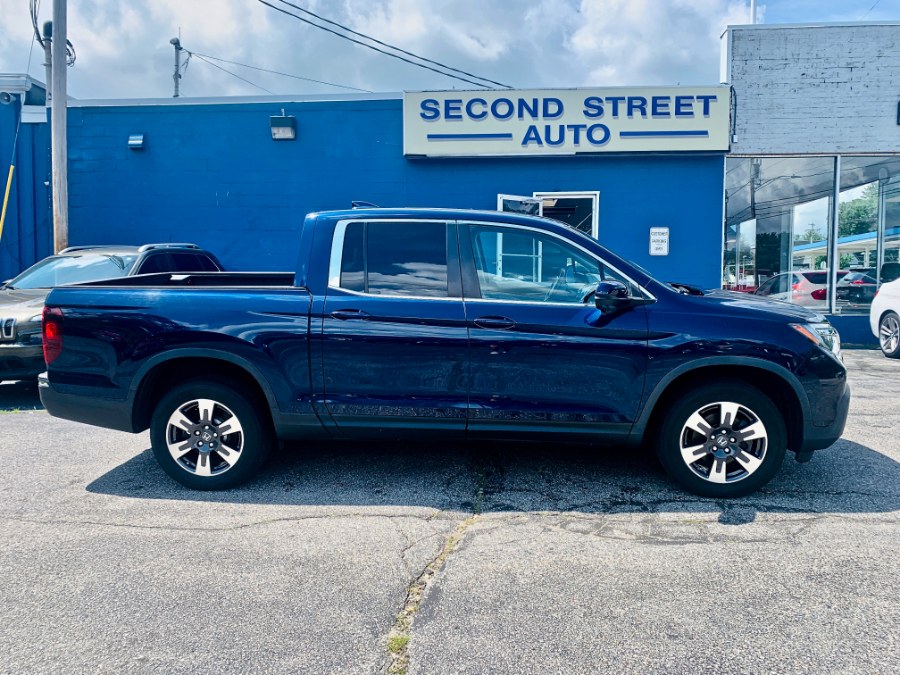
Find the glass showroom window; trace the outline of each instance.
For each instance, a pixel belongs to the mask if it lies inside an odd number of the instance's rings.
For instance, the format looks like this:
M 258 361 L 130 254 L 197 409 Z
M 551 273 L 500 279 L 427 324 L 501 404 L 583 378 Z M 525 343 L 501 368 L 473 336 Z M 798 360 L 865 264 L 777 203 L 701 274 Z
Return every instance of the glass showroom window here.
M 869 307 L 880 284 L 900 277 L 900 158 L 858 157 L 843 156 L 841 160 L 841 177 L 837 236 L 838 276 L 835 311 L 843 313 L 868 313 Z
M 832 227 L 835 159 L 830 157 L 735 158 L 726 159 L 726 209 L 723 284 L 726 288 L 823 310 L 828 308 L 829 237 Z

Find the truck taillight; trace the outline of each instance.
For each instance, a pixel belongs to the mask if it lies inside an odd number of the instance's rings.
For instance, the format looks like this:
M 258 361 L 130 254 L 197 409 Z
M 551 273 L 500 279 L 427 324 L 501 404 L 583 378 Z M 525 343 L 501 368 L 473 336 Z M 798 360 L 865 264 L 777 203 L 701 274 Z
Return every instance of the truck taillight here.
M 42 316 L 42 326 L 43 348 L 44 358 L 47 365 L 51 364 L 62 353 L 63 343 L 63 337 L 62 324 L 63 314 L 61 308 L 51 307 L 45 307 Z

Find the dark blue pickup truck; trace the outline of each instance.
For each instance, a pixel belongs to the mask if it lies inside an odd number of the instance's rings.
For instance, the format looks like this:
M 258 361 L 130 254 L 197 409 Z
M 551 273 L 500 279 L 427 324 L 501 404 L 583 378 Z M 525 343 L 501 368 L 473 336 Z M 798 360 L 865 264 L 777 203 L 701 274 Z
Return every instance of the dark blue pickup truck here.
M 236 273 L 160 274 L 57 289 L 47 298 L 42 330 L 48 372 L 40 380 L 42 401 L 52 415 L 130 432 L 150 429 L 154 454 L 169 476 L 194 489 L 219 489 L 237 485 L 254 474 L 277 439 L 441 437 L 565 440 L 631 445 L 651 443 L 669 474 L 686 489 L 705 496 L 728 497 L 748 494 L 773 478 L 788 449 L 802 462 L 840 437 L 848 414 L 849 390 L 837 334 L 822 316 L 808 310 L 744 295 L 661 283 L 581 233 L 551 220 L 493 212 L 416 209 L 368 209 L 308 214 L 301 229 L 296 274 Z

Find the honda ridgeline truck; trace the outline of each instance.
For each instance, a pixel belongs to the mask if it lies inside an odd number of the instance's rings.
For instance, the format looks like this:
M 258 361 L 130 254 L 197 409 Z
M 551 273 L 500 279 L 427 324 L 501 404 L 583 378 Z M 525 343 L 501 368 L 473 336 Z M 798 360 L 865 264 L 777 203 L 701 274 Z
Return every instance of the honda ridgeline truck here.
M 150 428 L 153 453 L 166 473 L 180 483 L 199 490 L 230 488 L 253 477 L 277 440 L 332 438 L 465 438 L 585 441 L 592 444 L 653 445 L 670 477 L 689 491 L 711 497 L 735 497 L 752 492 L 773 478 L 789 449 L 802 462 L 840 437 L 846 421 L 850 395 L 838 335 L 823 316 L 807 309 L 721 290 L 706 292 L 661 282 L 584 235 L 556 221 L 507 213 L 424 209 L 369 209 L 308 214 L 302 226 L 296 272 L 158 274 L 55 289 L 46 300 L 42 335 L 48 371 L 40 378 L 41 399 L 51 415 L 134 433 Z

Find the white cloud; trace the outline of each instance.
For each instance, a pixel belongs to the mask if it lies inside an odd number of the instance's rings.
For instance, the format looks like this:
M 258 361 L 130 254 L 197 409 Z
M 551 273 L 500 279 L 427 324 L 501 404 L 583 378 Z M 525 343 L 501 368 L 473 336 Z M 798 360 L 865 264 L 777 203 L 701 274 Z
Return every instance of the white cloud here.
M 563 87 L 596 85 L 711 84 L 718 81 L 719 35 L 726 24 L 747 22 L 748 2 L 725 0 L 291 0 L 333 20 L 451 66 L 518 87 Z M 69 36 L 78 51 L 77 66 L 69 71 L 70 94 L 80 98 L 168 97 L 172 92 L 173 50 L 168 40 L 181 30 L 182 44 L 190 50 L 248 64 L 375 91 L 398 91 L 406 89 L 472 88 L 465 83 L 412 66 L 345 41 L 251 0 L 82 0 L 70 3 Z M 31 32 L 26 0 L 0 0 L 3 30 L 0 34 L 0 72 L 21 72 L 25 67 Z M 258 94 L 263 92 L 195 58 L 181 81 L 186 96 Z M 339 90 L 220 63 L 224 67 L 276 93 L 331 93 Z M 43 80 L 42 55 L 35 49 L 31 73 Z M 50 19 L 50 0 L 44 0 L 40 19 Z

